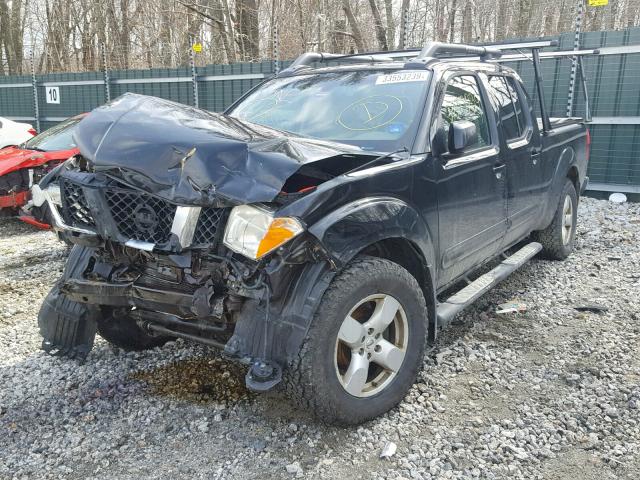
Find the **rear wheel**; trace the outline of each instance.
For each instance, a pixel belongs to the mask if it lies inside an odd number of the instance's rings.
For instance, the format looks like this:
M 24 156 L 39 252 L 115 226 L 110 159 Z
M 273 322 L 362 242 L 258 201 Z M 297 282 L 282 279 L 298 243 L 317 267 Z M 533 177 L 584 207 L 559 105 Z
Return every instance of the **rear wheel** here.
M 531 235 L 535 240 L 541 243 L 543 247 L 542 255 L 547 258 L 557 260 L 563 260 L 571 254 L 574 248 L 577 219 L 577 215 L 578 199 L 574 184 L 571 180 L 567 179 L 560 197 L 558 205 L 551 224 L 545 229 L 540 231 L 535 232 Z
M 359 257 L 349 265 L 334 280 L 324 295 L 298 359 L 285 374 L 285 386 L 298 404 L 311 410 L 323 420 L 334 423 L 357 424 L 375 417 L 387 411 L 401 401 L 413 383 L 421 366 L 426 338 L 427 312 L 422 292 L 415 278 L 399 265 L 387 260 L 370 257 Z

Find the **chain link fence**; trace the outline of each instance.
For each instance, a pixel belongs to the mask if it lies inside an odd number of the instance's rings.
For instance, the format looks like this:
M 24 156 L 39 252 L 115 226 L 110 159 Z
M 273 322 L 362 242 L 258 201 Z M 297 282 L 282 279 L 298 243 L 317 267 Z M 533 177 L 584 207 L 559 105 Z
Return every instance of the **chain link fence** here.
M 544 49 L 541 54 L 546 108 L 551 116 L 587 116 L 583 84 L 572 66 L 572 57 L 545 57 L 545 53 L 557 51 L 600 49 L 600 55 L 584 55 L 582 63 L 590 115 L 589 121 L 593 139 L 589 172 L 592 190 L 640 193 L 640 91 L 637 80 L 640 76 L 640 27 L 619 30 L 581 33 L 576 46 L 576 32 L 568 32 L 548 39 L 558 39 L 558 46 Z M 143 70 L 111 70 L 104 55 L 102 71 L 77 73 L 59 73 L 12 76 L 0 76 L 0 116 L 33 123 L 40 132 L 73 115 L 88 111 L 126 92 L 157 96 L 215 112 L 222 111 L 245 92 L 290 63 L 278 59 L 253 63 L 239 63 L 228 65 L 205 65 L 202 57 L 192 49 L 183 66 L 176 68 L 155 68 Z M 524 58 L 505 63 L 518 71 L 532 96 L 536 96 L 531 62 Z M 508 43 L 525 40 L 516 37 L 504 43 Z

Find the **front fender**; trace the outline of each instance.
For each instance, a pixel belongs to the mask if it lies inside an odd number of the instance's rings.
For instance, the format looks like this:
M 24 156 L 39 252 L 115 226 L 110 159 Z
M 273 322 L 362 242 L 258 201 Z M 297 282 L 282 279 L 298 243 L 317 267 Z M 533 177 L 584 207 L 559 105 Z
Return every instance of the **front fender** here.
M 409 204 L 397 198 L 391 197 L 371 197 L 354 201 L 339 208 L 307 229 L 312 235 L 316 237 L 337 264 L 341 266 L 347 263 L 365 248 L 379 241 L 392 238 L 400 238 L 408 240 L 416 246 L 419 252 L 423 256 L 428 267 L 433 266 L 435 257 L 431 232 L 419 213 Z
M 341 207 L 308 228 L 309 233 L 315 237 L 327 255 L 331 257 L 332 262 L 318 261 L 301 264 L 282 262 L 275 262 L 270 269 L 269 278 L 272 290 L 269 302 L 250 300 L 245 303 L 237 321 L 233 337 L 227 345 L 226 352 L 236 357 L 253 359 L 260 358 L 273 360 L 284 366 L 290 363 L 298 353 L 306 335 L 314 314 L 326 290 L 333 279 L 351 259 L 367 247 L 383 239 L 400 238 L 410 241 L 423 258 L 425 269 L 434 265 L 431 235 L 425 223 L 415 209 L 402 200 L 388 197 L 376 197 L 358 200 Z M 433 287 L 426 289 L 425 294 L 432 296 L 428 301 L 430 319 L 436 319 Z M 435 325 L 431 325 L 431 333 L 435 336 Z

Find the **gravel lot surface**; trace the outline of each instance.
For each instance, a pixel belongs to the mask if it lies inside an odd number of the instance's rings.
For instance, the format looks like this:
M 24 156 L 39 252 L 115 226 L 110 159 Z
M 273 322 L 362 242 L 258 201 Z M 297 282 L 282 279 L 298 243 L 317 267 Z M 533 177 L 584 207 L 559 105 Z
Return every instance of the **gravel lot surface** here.
M 383 417 L 357 428 L 327 427 L 293 408 L 279 395 L 256 396 L 244 390 L 244 369 L 219 357 L 213 350 L 177 341 L 156 350 L 133 354 L 114 351 L 100 339 L 84 365 L 41 353 L 36 321 L 39 305 L 62 269 L 67 249 L 48 232 L 38 232 L 13 220 L 0 220 L 0 478 L 197 478 L 288 478 L 367 479 L 501 478 L 595 480 L 640 479 L 640 206 L 585 199 L 581 205 L 576 253 L 566 262 L 533 261 L 476 304 L 442 334 L 435 350 L 428 354 L 420 380 L 400 406 Z M 528 305 L 525 314 L 496 315 L 497 304 L 516 299 Z M 573 307 L 593 303 L 609 308 L 605 313 L 579 312 Z M 383 449 L 390 453 L 397 449 L 389 458 L 379 458 Z

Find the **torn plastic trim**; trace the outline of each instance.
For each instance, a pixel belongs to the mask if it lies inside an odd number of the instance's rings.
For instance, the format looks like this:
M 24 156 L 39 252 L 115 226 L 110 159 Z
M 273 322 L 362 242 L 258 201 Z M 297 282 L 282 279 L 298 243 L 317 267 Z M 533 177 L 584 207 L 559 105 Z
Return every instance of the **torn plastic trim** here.
M 43 338 L 42 349 L 48 353 L 54 355 L 65 356 L 83 361 L 93 347 L 97 328 L 98 309 L 90 305 L 76 303 L 68 299 L 61 291 L 62 284 L 70 279 L 80 277 L 91 261 L 94 249 L 88 247 L 74 246 L 70 253 L 61 278 L 54 286 L 45 299 L 38 314 L 38 324 L 40 332 Z

